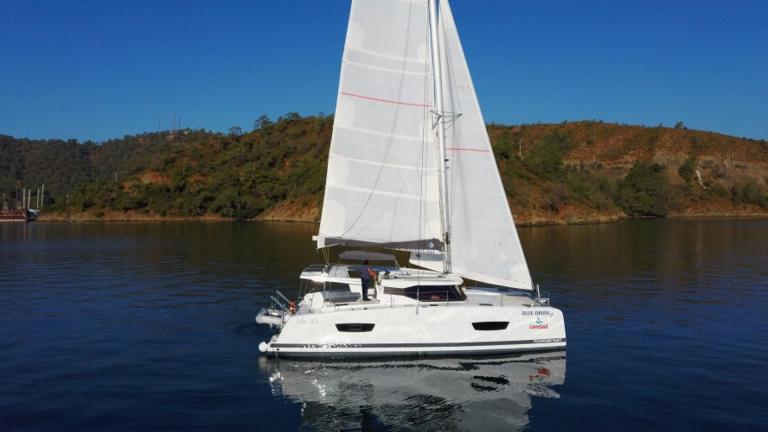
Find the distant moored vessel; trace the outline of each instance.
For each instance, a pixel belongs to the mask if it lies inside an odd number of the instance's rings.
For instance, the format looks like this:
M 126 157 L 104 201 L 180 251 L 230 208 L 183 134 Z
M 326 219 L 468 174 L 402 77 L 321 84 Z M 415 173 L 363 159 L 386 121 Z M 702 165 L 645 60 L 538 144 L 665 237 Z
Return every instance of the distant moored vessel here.
M 42 204 L 42 199 L 44 192 L 44 184 L 42 190 L 38 190 L 37 199 L 37 209 L 32 209 L 30 205 L 31 199 L 31 190 L 26 189 L 22 189 L 21 196 L 22 194 L 21 208 L 15 208 L 11 209 L 7 208 L 7 203 L 3 201 L 3 208 L 0 208 L 0 222 L 24 222 L 36 220 L 39 215 Z
M 8 210 L 0 210 L 0 221 L 20 222 L 33 221 L 37 218 L 38 214 L 38 210 L 18 209 L 10 209 Z

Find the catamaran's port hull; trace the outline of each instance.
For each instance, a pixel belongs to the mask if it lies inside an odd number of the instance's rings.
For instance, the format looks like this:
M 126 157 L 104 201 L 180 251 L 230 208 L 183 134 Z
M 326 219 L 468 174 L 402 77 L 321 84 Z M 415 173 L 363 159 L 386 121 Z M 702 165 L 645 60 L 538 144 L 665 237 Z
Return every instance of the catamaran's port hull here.
M 457 350 L 452 348 L 436 349 L 396 350 L 390 349 L 379 351 L 373 351 L 365 349 L 329 350 L 305 349 L 282 349 L 270 347 L 266 354 L 272 357 L 281 358 L 304 358 L 308 359 L 321 358 L 335 359 L 346 358 L 401 358 L 412 357 L 416 358 L 431 357 L 471 357 L 523 353 L 541 353 L 551 351 L 561 351 L 565 349 L 565 343 L 558 346 L 543 348 L 539 345 L 533 345 L 526 347 L 517 346 L 513 347 L 488 349 L 482 347 Z
M 566 347 L 565 325 L 561 311 L 548 306 L 526 307 L 505 306 L 497 307 L 466 305 L 428 305 L 416 307 L 371 307 L 363 309 L 293 315 L 288 318 L 279 334 L 260 345 L 260 350 L 268 355 L 283 357 L 385 357 L 468 356 L 561 350 Z

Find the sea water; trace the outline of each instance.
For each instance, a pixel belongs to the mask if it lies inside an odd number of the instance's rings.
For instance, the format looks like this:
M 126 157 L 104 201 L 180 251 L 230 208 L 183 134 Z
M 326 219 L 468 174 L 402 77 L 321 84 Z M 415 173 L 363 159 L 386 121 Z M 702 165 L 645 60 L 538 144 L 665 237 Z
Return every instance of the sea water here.
M 267 359 L 260 356 L 257 345 L 271 336 L 269 327 L 257 326 L 252 319 L 277 288 L 290 297 L 297 294 L 299 273 L 307 264 L 323 262 L 311 241 L 316 225 L 283 223 L 60 223 L 0 224 L 0 430 L 548 430 L 768 430 L 768 221 L 743 219 L 695 219 L 687 220 L 646 220 L 600 225 L 520 228 L 520 234 L 534 279 L 565 315 L 569 344 L 566 352 L 467 359 L 404 359 L 388 361 L 301 361 Z

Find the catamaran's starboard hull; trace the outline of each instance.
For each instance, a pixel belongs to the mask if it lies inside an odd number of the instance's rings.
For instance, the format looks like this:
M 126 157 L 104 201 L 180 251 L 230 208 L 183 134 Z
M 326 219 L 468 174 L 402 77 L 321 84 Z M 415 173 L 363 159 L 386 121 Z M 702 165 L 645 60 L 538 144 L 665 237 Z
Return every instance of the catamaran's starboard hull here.
M 268 355 L 283 357 L 308 357 L 319 358 L 374 357 L 471 356 L 511 353 L 562 350 L 566 345 L 565 325 L 562 314 L 558 309 L 547 307 L 494 307 L 467 305 L 458 306 L 437 305 L 414 307 L 374 308 L 329 312 L 318 314 L 296 314 L 287 319 L 280 333 L 269 342 L 260 344 L 260 349 Z

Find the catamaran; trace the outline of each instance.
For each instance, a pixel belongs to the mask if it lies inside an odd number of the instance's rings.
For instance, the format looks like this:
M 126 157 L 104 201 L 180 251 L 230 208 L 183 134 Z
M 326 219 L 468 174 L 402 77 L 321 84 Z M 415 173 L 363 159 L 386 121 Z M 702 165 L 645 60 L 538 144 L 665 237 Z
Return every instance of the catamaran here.
M 445 0 L 353 0 L 346 34 L 320 226 L 314 239 L 326 262 L 301 271 L 299 296 L 295 302 L 278 292 L 271 307 L 261 309 L 255 321 L 279 328 L 278 332 L 258 347 L 269 355 L 311 357 L 469 355 L 564 349 L 566 340 L 563 312 L 551 306 L 533 283 L 504 190 L 449 3 Z M 389 249 L 408 258 L 411 267 L 400 267 L 395 255 L 369 249 Z M 344 249 L 333 264 L 329 259 L 332 250 Z

